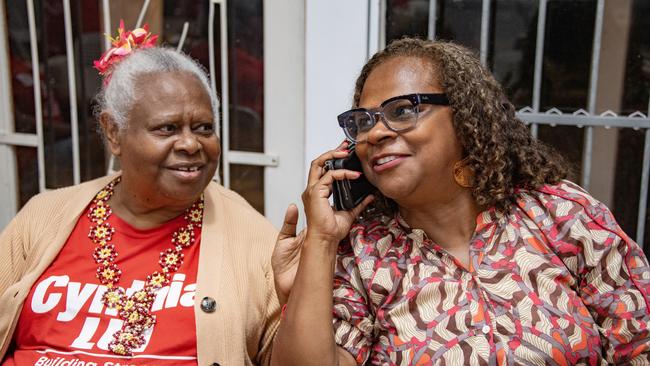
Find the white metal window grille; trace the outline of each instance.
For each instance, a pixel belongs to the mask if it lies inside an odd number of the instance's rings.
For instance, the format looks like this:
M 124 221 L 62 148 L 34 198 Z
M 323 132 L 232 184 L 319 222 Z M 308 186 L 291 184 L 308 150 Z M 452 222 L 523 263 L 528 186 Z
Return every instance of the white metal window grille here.
M 38 189 L 41 193 L 46 190 L 45 169 L 45 152 L 43 135 L 43 109 L 41 95 L 41 82 L 39 74 L 39 56 L 36 17 L 33 0 L 26 0 L 31 56 L 36 126 L 36 134 L 14 132 L 12 109 L 12 94 L 6 41 L 5 37 L 0 37 L 0 91 L 2 111 L 0 115 L 0 161 L 10 163 L 3 167 L 5 177 L 3 191 L 8 205 L 14 208 L 4 213 L 4 217 L 0 217 L 0 222 L 8 222 L 15 214 L 18 202 L 14 186 L 18 180 L 15 174 L 15 151 L 12 147 L 21 146 L 36 148 L 37 154 L 38 178 Z M 217 122 L 217 131 L 221 131 L 220 138 L 222 146 L 221 162 L 223 175 L 221 180 L 217 175 L 214 180 L 220 180 L 225 187 L 230 187 L 230 165 L 235 164 L 272 167 L 278 166 L 278 156 L 255 152 L 229 150 L 229 84 L 227 0 L 207 0 L 209 5 L 208 33 L 209 49 L 209 67 L 211 86 L 215 92 L 220 91 L 221 118 Z M 66 46 L 70 108 L 70 121 L 72 146 L 73 184 L 80 184 L 79 132 L 77 110 L 77 90 L 72 23 L 70 8 L 70 0 L 61 0 L 64 8 L 65 42 Z M 214 31 L 217 18 L 221 37 L 219 41 L 221 64 L 221 82 L 219 90 L 216 84 L 216 47 L 217 42 L 214 38 Z M 110 29 L 111 19 L 109 0 L 102 0 L 101 4 L 105 34 L 113 34 L 114 30 Z M 142 24 L 151 0 L 145 0 L 138 17 L 136 28 Z M 4 6 L 0 6 L 0 29 L 7 29 Z M 177 49 L 181 49 L 188 30 L 188 23 L 185 22 Z M 104 39 L 104 51 L 110 47 L 109 41 Z M 108 163 L 108 172 L 113 171 L 113 160 Z M 6 159 L 9 154 L 14 158 Z
M 650 100 L 646 113 L 636 111 L 628 115 L 620 115 L 610 110 L 596 114 L 596 101 L 599 64 L 601 60 L 601 46 L 605 0 L 597 0 L 589 83 L 587 110 L 579 109 L 571 113 L 564 113 L 556 108 L 540 111 L 540 101 L 542 86 L 542 64 L 544 56 L 545 34 L 548 0 L 538 0 L 537 36 L 536 40 L 532 105 L 520 109 L 516 115 L 529 125 L 533 136 L 537 137 L 539 125 L 557 126 L 558 125 L 573 126 L 584 129 L 584 142 L 582 154 L 582 167 L 581 186 L 589 190 L 593 150 L 593 127 L 641 129 L 645 131 L 645 139 L 641 177 L 640 196 L 638 205 L 636 241 L 643 246 L 646 217 L 646 208 L 648 197 L 648 187 L 650 171 Z M 386 46 L 386 22 L 387 0 L 369 0 L 368 58 Z M 486 65 L 490 36 L 490 16 L 492 0 L 482 0 L 480 44 L 480 58 L 482 63 Z M 428 19 L 428 39 L 435 39 L 437 14 L 440 0 L 430 0 Z

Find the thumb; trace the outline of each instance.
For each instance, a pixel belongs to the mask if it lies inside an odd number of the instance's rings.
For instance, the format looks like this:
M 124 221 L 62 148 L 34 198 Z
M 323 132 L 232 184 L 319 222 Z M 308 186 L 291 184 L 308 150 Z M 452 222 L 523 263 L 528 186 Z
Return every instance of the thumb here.
M 285 214 L 284 221 L 279 233 L 278 238 L 280 240 L 296 236 L 296 228 L 298 220 L 299 215 L 297 206 L 294 204 L 290 204 L 287 209 Z

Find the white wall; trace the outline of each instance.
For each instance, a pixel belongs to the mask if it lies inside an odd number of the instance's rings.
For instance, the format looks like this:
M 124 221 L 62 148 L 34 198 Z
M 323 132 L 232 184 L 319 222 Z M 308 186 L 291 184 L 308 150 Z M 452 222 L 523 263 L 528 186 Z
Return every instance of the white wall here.
M 311 161 L 322 153 L 337 146 L 344 138 L 343 132 L 338 126 L 336 115 L 350 108 L 356 78 L 367 58 L 368 38 L 368 18 L 369 0 L 307 0 L 306 5 L 306 79 L 305 90 L 306 94 L 305 133 L 305 172 L 308 172 Z M 303 179 L 306 183 L 306 174 Z
M 290 202 L 299 203 L 301 193 L 304 188 L 303 180 L 306 175 L 303 165 L 304 158 L 305 72 L 305 6 L 303 0 L 275 0 L 264 2 L 264 68 L 265 153 L 278 156 L 278 166 L 265 168 L 265 215 L 279 230 L 281 226 L 286 208 Z

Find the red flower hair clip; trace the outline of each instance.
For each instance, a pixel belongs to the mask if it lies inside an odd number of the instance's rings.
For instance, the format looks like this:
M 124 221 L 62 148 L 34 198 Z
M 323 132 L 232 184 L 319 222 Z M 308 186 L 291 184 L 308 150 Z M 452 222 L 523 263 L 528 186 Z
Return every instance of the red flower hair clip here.
M 158 37 L 159 36 L 150 34 L 147 24 L 140 28 L 135 29 L 131 31 L 125 31 L 123 20 L 120 20 L 120 25 L 118 29 L 118 35 L 114 38 L 107 35 L 111 41 L 112 47 L 103 54 L 100 59 L 94 61 L 94 68 L 98 70 L 100 75 L 104 76 L 104 85 L 108 85 L 113 67 L 113 66 L 137 49 L 142 49 L 154 47 Z

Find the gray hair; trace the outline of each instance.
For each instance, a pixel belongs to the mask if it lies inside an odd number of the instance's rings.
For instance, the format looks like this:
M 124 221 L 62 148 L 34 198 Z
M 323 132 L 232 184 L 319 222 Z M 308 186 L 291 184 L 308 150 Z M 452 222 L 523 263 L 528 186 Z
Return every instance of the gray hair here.
M 106 111 L 110 113 L 121 130 L 127 127 L 127 116 L 133 106 L 135 98 L 135 80 L 138 76 L 146 73 L 163 72 L 188 72 L 196 76 L 204 87 L 206 92 L 210 96 L 213 114 L 215 123 L 218 119 L 218 113 L 219 101 L 210 86 L 209 80 L 205 70 L 199 63 L 187 55 L 170 48 L 158 47 L 153 47 L 136 51 L 115 65 L 108 85 L 104 85 L 97 97 L 98 105 L 98 112 Z

